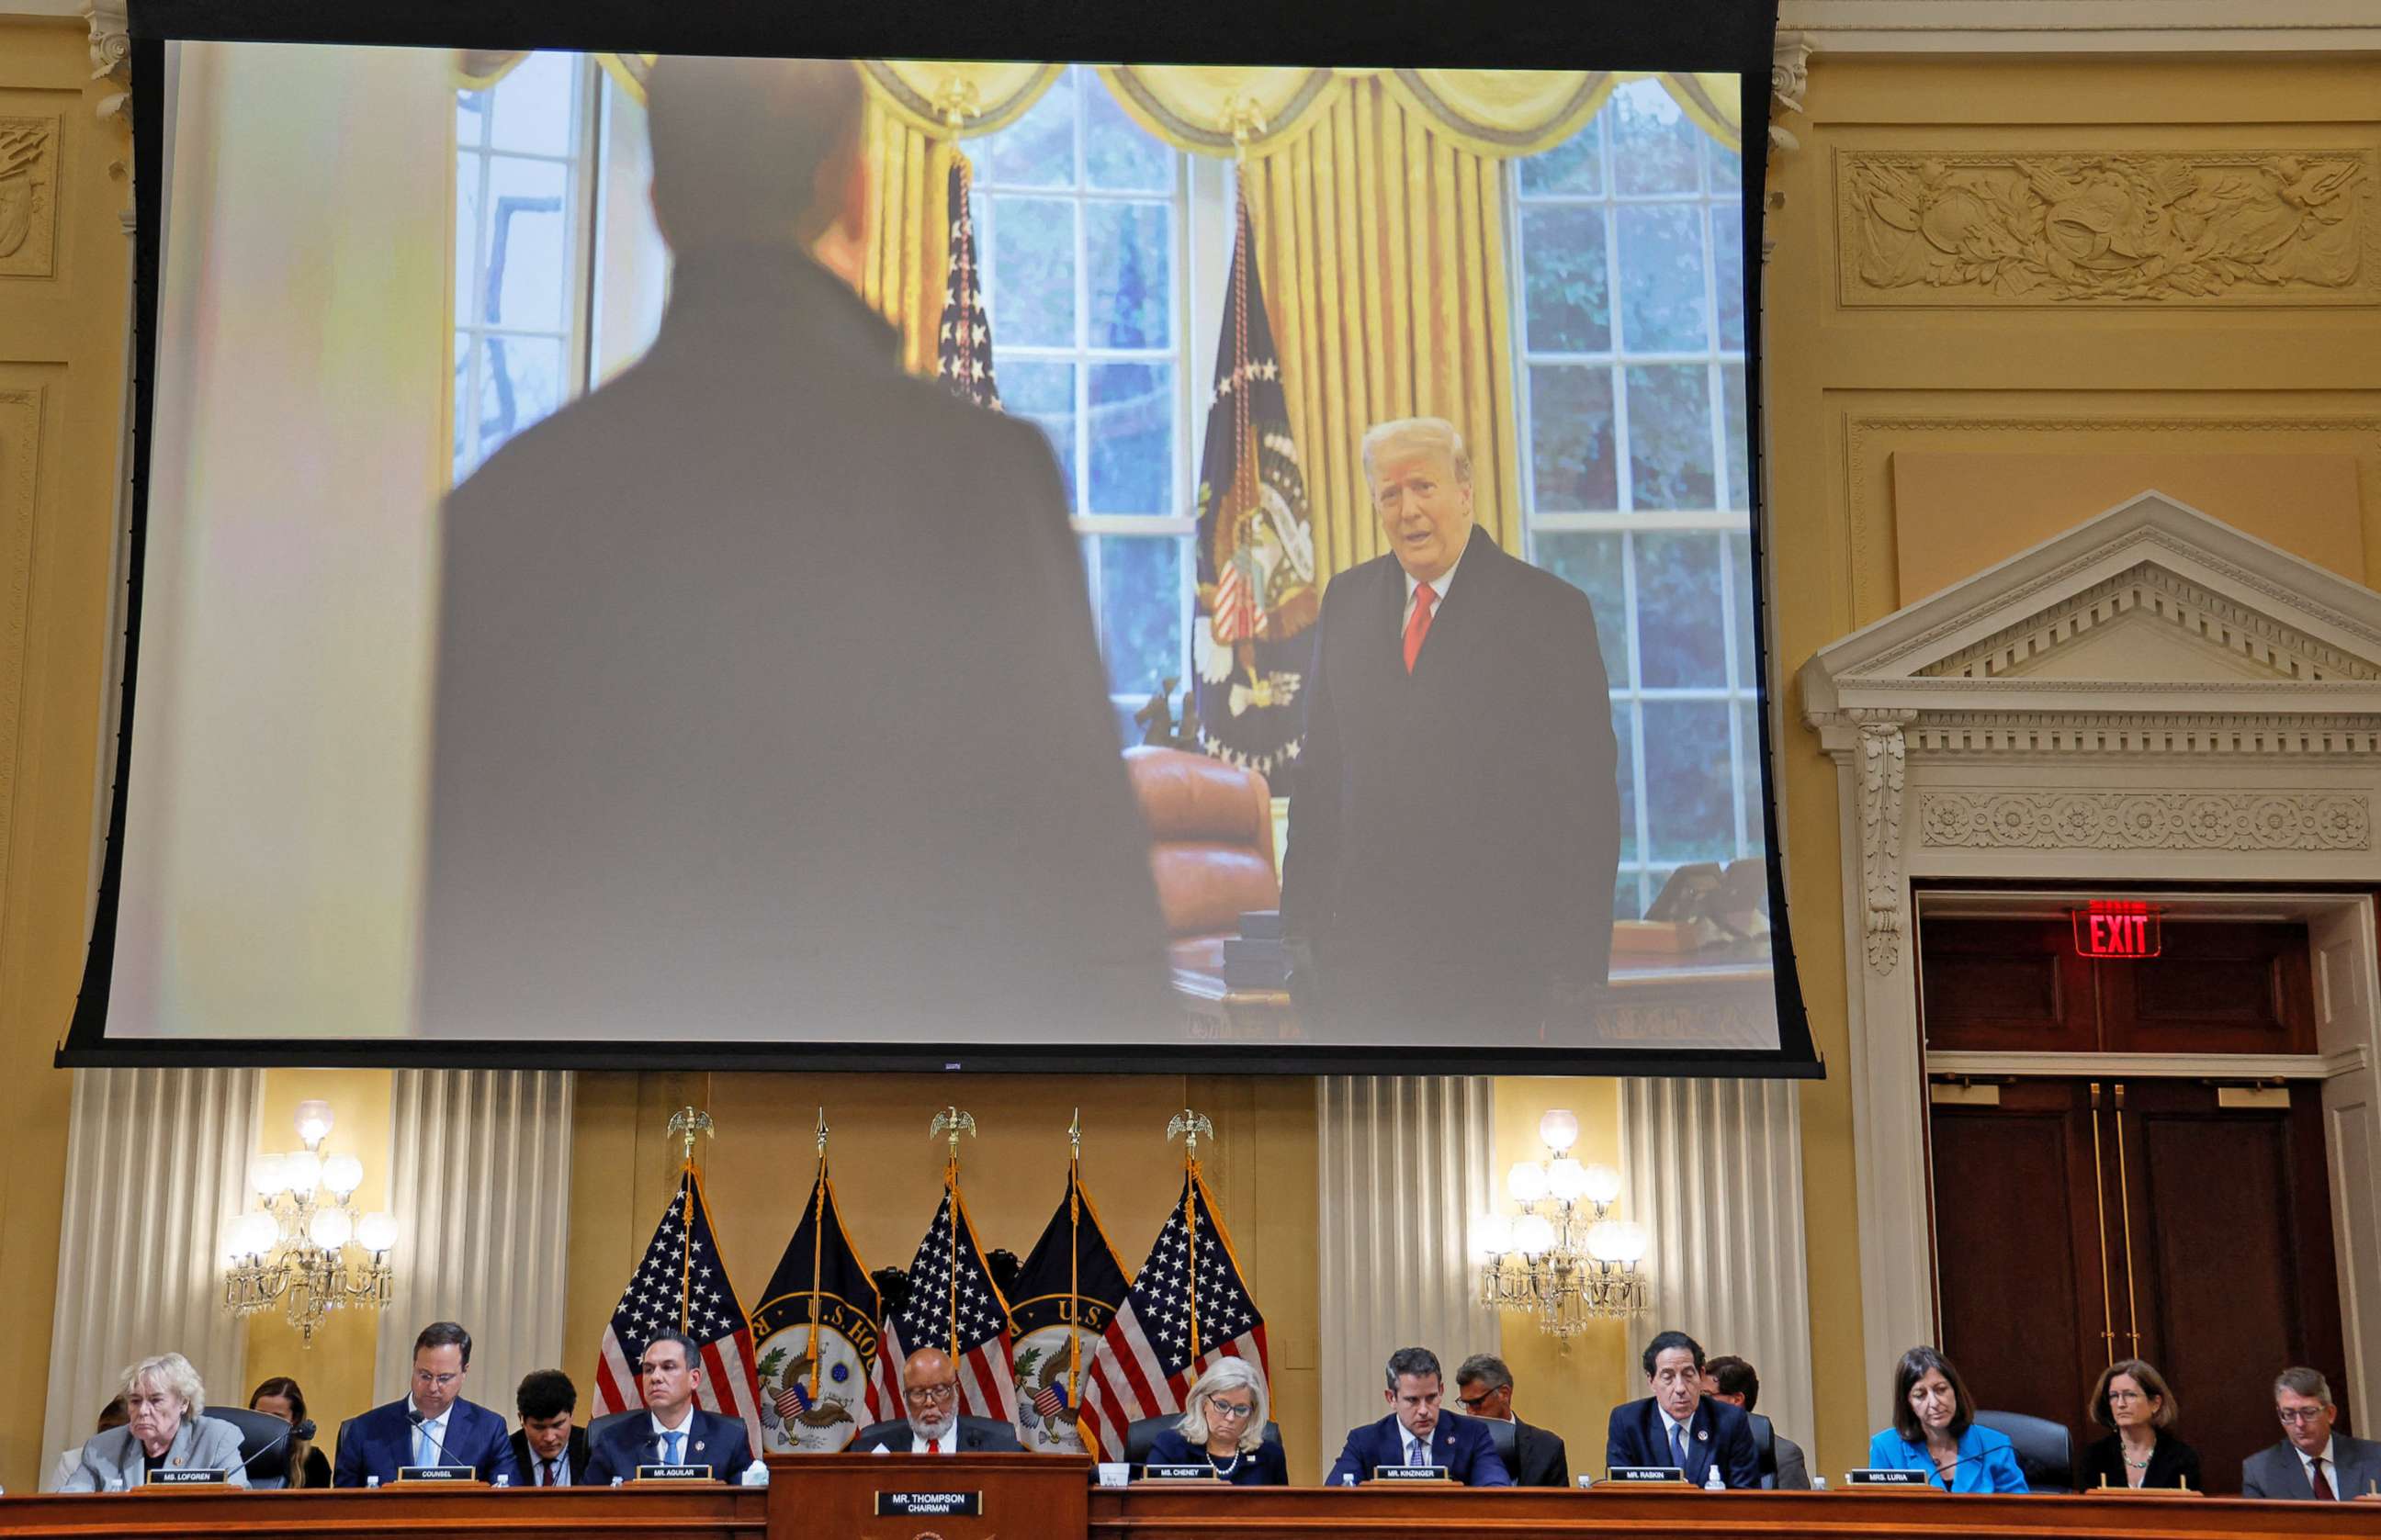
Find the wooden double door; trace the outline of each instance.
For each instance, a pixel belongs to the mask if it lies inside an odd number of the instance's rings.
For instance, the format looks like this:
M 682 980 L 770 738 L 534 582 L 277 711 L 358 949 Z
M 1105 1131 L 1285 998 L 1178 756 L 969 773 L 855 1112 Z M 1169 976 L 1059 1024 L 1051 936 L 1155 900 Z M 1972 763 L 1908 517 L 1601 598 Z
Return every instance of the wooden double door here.
M 2189 1078 L 2124 1079 L 2082 1075 L 1939 1090 L 1932 1112 L 1935 1263 L 1943 1349 L 1959 1365 L 1979 1404 L 2068 1424 L 2081 1449 L 2102 1435 L 2085 1410 L 2101 1371 L 2115 1359 L 2143 1357 L 2165 1374 L 2182 1413 L 2177 1433 L 2200 1451 L 2207 1490 L 2238 1493 L 2242 1459 L 2277 1439 L 2269 1385 L 2280 1367 L 2305 1363 L 2326 1370 L 2344 1403 L 2340 1316 L 2318 1084 L 2246 1091 Z

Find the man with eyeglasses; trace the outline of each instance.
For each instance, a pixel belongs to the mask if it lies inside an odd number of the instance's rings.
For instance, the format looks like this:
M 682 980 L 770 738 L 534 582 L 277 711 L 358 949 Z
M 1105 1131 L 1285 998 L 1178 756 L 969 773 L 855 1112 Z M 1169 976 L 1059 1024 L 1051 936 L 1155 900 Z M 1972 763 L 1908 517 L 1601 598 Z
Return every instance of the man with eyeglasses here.
M 2336 1411 L 2326 1378 L 2315 1369 L 2302 1366 L 2285 1369 L 2275 1382 L 2276 1411 L 2285 1436 L 2283 1440 L 2243 1461 L 2243 1497 L 2290 1499 L 2381 1501 L 2381 1444 L 2334 1433 Z
M 1501 1358 L 1484 1352 L 1468 1357 L 1457 1370 L 1458 1403 L 1463 1414 L 1490 1423 L 1508 1423 L 1514 1431 L 1510 1453 L 1504 1456 L 1516 1485 L 1563 1488 L 1570 1485 L 1565 1441 L 1550 1430 L 1522 1422 L 1512 1411 L 1514 1384 L 1510 1370 Z
M 466 1467 L 479 1481 L 518 1483 L 519 1477 L 505 1420 L 498 1413 L 459 1398 L 472 1350 L 470 1334 L 457 1322 L 436 1322 L 423 1328 L 414 1343 L 412 1376 L 408 1396 L 343 1422 L 338 1432 L 333 1485 L 360 1488 L 375 1479 L 384 1485 L 394 1483 L 400 1468 L 428 1466 Z
M 962 1452 L 1024 1452 L 1013 1427 L 1005 1422 L 959 1414 L 958 1372 L 947 1352 L 927 1346 L 909 1352 L 901 1372 L 907 1419 L 883 1422 L 862 1428 L 849 1448 L 854 1452 L 879 1452 L 946 1455 Z

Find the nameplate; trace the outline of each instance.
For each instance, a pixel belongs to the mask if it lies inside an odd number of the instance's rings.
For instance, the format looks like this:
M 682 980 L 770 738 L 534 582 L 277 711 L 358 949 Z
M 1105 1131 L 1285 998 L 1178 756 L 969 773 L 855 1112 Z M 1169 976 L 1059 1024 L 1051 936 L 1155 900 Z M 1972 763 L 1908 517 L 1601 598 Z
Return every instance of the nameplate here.
M 1865 1468 L 1848 1471 L 1845 1478 L 1848 1487 L 1928 1488 L 1932 1485 L 1925 1471 L 1913 1468 Z
M 1620 1484 L 1683 1484 L 1686 1480 L 1684 1470 L 1675 1466 L 1623 1466 L 1609 1467 L 1606 1481 Z
M 980 1517 L 982 1513 L 982 1491 L 885 1491 L 875 1492 L 875 1515 L 879 1517 Z
M 1452 1473 L 1447 1467 L 1435 1465 L 1383 1465 L 1374 1468 L 1374 1480 L 1393 1482 L 1447 1481 L 1452 1479 Z
M 656 1481 L 668 1482 L 712 1481 L 715 1473 L 709 1464 L 678 1464 L 650 1463 L 637 1465 L 633 1480 L 640 1482 Z
M 460 1465 L 401 1466 L 396 1473 L 398 1482 L 455 1484 L 469 1483 L 477 1485 L 475 1467 Z
M 1177 1464 L 1153 1462 L 1142 1466 L 1142 1479 L 1154 1481 L 1203 1481 L 1218 1479 L 1218 1473 L 1210 1465 L 1203 1462 Z
M 213 1468 L 181 1469 L 168 1469 L 150 1470 L 145 1473 L 144 1485 L 150 1487 L 224 1486 L 228 1485 L 228 1472 Z

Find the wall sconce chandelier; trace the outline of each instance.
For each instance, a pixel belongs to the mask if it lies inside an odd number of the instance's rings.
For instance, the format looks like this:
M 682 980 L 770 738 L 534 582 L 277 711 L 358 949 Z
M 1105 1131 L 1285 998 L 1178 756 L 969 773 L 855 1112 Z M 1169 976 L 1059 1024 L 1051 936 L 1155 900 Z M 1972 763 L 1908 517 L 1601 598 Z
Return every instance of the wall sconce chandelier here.
M 1643 1313 L 1648 1304 L 1645 1276 L 1636 1267 L 1651 1244 L 1644 1227 L 1611 1217 L 1623 1184 L 1618 1171 L 1603 1165 L 1583 1166 L 1569 1154 L 1578 1136 L 1578 1119 L 1569 1110 L 1556 1108 L 1542 1117 L 1538 1132 L 1549 1153 L 1546 1161 L 1520 1161 L 1508 1172 L 1507 1190 L 1518 1210 L 1513 1214 L 1492 1213 L 1478 1220 L 1474 1240 L 1480 1258 L 1481 1302 L 1486 1307 L 1534 1313 L 1541 1330 L 1558 1339 L 1571 1337 L 1597 1319 L 1618 1319 Z
M 248 1182 L 261 1206 L 232 1222 L 224 1303 L 234 1315 L 246 1317 L 279 1304 L 306 1346 L 330 1310 L 351 1306 L 379 1311 L 389 1303 L 392 1269 L 387 1259 L 397 1241 L 397 1219 L 384 1210 L 357 1214 L 351 1201 L 364 1176 L 362 1162 L 354 1155 L 322 1153 L 334 1122 L 327 1102 L 311 1099 L 299 1104 L 295 1121 L 302 1149 L 286 1154 L 258 1156 L 250 1165 Z

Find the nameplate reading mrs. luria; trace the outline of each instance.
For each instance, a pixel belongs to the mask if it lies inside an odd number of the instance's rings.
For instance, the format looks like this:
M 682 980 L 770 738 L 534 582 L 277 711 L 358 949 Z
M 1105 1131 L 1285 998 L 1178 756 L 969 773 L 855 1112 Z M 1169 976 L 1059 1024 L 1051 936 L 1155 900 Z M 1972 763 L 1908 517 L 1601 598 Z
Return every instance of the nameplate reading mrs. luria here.
M 634 1479 L 639 1482 L 654 1481 L 678 1482 L 712 1480 L 714 1473 L 709 1464 L 675 1464 L 651 1463 L 637 1465 Z
M 1435 1465 L 1385 1465 L 1374 1468 L 1374 1475 L 1376 1480 L 1400 1482 L 1451 1480 L 1451 1473 L 1447 1467 Z
M 982 1491 L 959 1492 L 879 1491 L 875 1495 L 875 1516 L 935 1517 L 981 1517 Z
M 1850 1470 L 1846 1475 L 1847 1485 L 1853 1486 L 1924 1488 L 1931 1485 L 1926 1471 L 1913 1468 L 1868 1468 Z
M 1686 1479 L 1683 1470 L 1675 1466 L 1623 1466 L 1609 1467 L 1606 1480 L 1616 1483 L 1683 1483 Z
M 1219 1474 L 1211 1465 L 1202 1462 L 1178 1464 L 1151 1463 L 1142 1466 L 1143 1480 L 1166 1481 L 1215 1480 Z
M 228 1473 L 220 1469 L 206 1468 L 191 1469 L 169 1469 L 150 1470 L 146 1472 L 144 1485 L 151 1487 L 170 1486 L 221 1486 L 228 1484 Z

